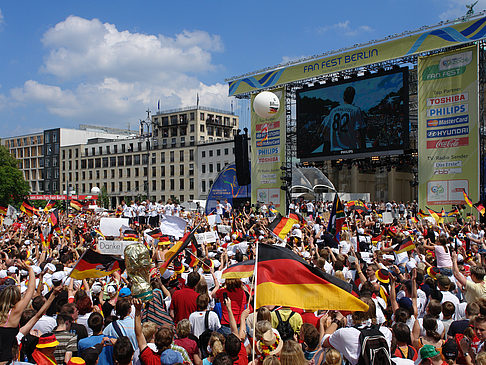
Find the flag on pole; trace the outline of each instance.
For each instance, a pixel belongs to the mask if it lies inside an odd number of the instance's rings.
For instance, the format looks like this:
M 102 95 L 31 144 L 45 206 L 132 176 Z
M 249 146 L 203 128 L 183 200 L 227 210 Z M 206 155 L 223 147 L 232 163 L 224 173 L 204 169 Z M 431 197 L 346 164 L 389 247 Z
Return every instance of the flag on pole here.
M 298 222 L 296 220 L 281 216 L 279 213 L 276 218 L 269 224 L 268 229 L 274 233 L 277 236 L 283 240 L 284 240 L 292 228 L 292 226 Z
M 46 213 L 50 211 L 50 209 L 51 209 L 55 206 L 55 202 L 52 202 L 49 200 L 44 209 L 44 213 L 45 211 Z
M 258 250 L 256 279 L 257 283 L 256 307 L 268 305 L 293 307 L 313 311 L 319 309 L 354 311 L 368 311 L 368 306 L 356 297 L 353 292 L 350 284 L 326 273 L 319 269 L 310 265 L 291 250 L 273 245 L 260 244 Z M 231 266 L 223 272 L 222 278 L 236 278 L 252 276 L 255 264 L 254 259 Z M 293 275 L 288 275 L 289 271 Z
M 443 223 L 443 219 L 438 213 L 431 209 L 427 207 L 426 207 L 429 212 L 429 214 L 433 217 L 437 224 Z
M 426 217 L 430 215 L 431 214 L 429 214 L 425 212 L 421 209 L 419 209 L 419 213 L 418 211 L 417 215 L 420 219 L 424 219 Z
M 463 196 L 465 201 L 469 207 L 473 207 L 473 205 L 472 201 L 468 196 L 464 188 L 463 190 Z
M 336 242 L 339 242 L 340 233 L 345 219 L 345 215 L 343 206 L 341 200 L 336 192 L 334 199 L 332 207 L 331 215 L 330 216 L 327 230 L 333 235 Z
M 448 217 L 460 215 L 460 212 L 458 208 L 456 206 L 456 208 L 448 212 L 447 211 L 447 215 Z
M 484 206 L 481 202 L 480 200 L 479 202 L 478 202 L 474 204 L 473 205 L 482 216 L 484 216 L 485 212 L 486 212 L 486 208 Z
M 190 232 L 188 232 L 175 244 L 165 253 L 165 261 L 161 267 L 160 266 L 161 273 L 165 272 L 174 259 L 181 253 L 185 250 L 194 238 L 195 229 Z
M 76 200 L 74 200 L 74 199 L 70 201 L 70 205 L 73 209 L 78 210 L 78 211 L 82 209 L 83 205 L 80 201 Z
M 31 206 L 24 201 L 20 207 L 20 210 L 26 214 L 27 216 L 32 217 L 35 213 L 36 212 L 35 208 Z
M 50 214 L 48 218 L 48 222 L 53 226 L 57 226 L 59 223 L 58 210 L 56 209 L 54 209 Z
M 90 278 L 99 278 L 111 275 L 114 271 L 120 270 L 123 272 L 125 268 L 125 264 L 124 260 L 116 258 L 112 256 L 99 253 L 91 249 L 87 249 L 75 266 L 72 270 L 69 276 L 75 279 L 80 280 Z
M 298 213 L 294 212 L 296 211 L 292 209 L 289 213 L 288 218 L 297 221 L 294 223 L 298 223 L 301 224 L 305 222 L 303 216 Z

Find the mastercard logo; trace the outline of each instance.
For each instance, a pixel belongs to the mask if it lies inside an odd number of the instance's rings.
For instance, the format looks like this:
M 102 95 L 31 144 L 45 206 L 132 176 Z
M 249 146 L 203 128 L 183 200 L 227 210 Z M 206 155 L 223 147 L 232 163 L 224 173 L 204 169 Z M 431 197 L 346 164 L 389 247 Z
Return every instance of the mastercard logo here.
M 430 127 L 435 127 L 439 125 L 439 121 L 435 119 L 436 120 L 428 120 L 427 122 L 427 126 Z

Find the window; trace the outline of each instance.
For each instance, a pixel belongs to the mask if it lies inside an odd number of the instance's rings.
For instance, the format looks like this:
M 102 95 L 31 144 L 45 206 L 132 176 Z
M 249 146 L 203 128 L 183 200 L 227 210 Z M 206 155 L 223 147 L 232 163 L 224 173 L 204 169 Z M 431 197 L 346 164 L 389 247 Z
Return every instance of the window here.
M 131 189 L 131 182 L 129 181 L 127 181 L 127 191 L 130 191 Z
M 194 161 L 194 150 L 190 149 L 192 150 L 189 150 L 189 161 Z
M 165 166 L 161 166 L 161 176 L 164 177 L 165 177 Z
M 115 192 L 115 182 L 111 182 L 111 192 Z
M 207 129 L 207 133 L 212 136 L 213 134 L 214 136 L 214 127 L 212 126 L 208 126 Z
M 151 163 L 154 164 L 156 164 L 156 153 L 152 153 Z
M 145 178 L 148 174 L 148 170 L 147 167 L 144 167 L 143 170 L 143 175 Z
M 89 159 L 88 162 L 88 167 L 89 169 L 93 169 L 94 167 L 94 163 L 93 159 Z
M 103 152 L 102 151 L 102 147 L 99 147 L 99 153 L 101 156 Z
M 209 157 L 213 157 L 213 150 L 209 150 Z
M 109 161 L 108 157 L 103 157 L 102 160 L 102 167 L 105 168 L 109 166 L 108 160 Z
M 162 117 L 162 126 L 168 126 L 169 124 L 169 119 L 166 115 L 165 117 Z
M 145 165 L 148 163 L 148 154 L 143 154 L 142 157 L 142 164 Z
M 118 148 L 117 147 L 119 146 L 115 145 L 113 146 L 114 148 L 114 153 L 116 154 L 118 151 L 117 152 Z
M 124 166 L 124 156 L 118 156 L 118 166 Z
M 209 164 L 209 173 L 213 173 L 213 164 L 211 164 L 213 163 Z
M 195 125 L 194 124 L 190 124 L 190 133 L 194 133 L 195 131 Z
M 106 150 L 107 154 L 110 154 L 110 146 L 106 146 Z
M 216 150 L 216 155 L 219 156 L 221 155 L 221 150 L 219 149 Z
M 179 200 L 180 202 L 184 202 L 184 195 L 180 195 Z
M 204 173 L 206 173 L 206 165 L 204 164 L 202 164 L 201 168 L 201 172 Z
M 86 178 L 86 173 L 84 170 L 82 173 L 82 180 L 85 180 Z
M 190 190 L 194 190 L 194 180 L 195 179 L 191 178 L 189 180 L 189 188 Z
M 121 182 L 119 182 L 119 190 L 120 192 L 123 191 L 123 183 Z
M 139 191 L 139 181 L 135 181 L 135 191 Z
M 209 180 L 209 187 L 211 188 L 213 184 L 213 180 Z
M 175 181 L 174 179 L 170 179 L 170 190 L 174 190 L 175 188 Z
M 105 180 L 106 178 L 107 180 L 107 170 L 104 170 L 103 176 Z
M 216 168 L 218 173 L 221 169 L 221 164 L 219 163 L 218 162 L 216 166 L 218 166 Z
M 194 164 L 190 164 L 189 167 L 189 176 L 193 176 L 194 174 Z
M 135 168 L 135 177 L 138 177 L 139 175 L 139 168 Z
M 203 114 L 205 113 L 200 113 L 200 120 L 204 120 L 205 115 Z
M 89 180 L 92 180 L 93 178 L 93 171 L 89 171 Z
M 140 155 L 134 155 L 133 159 L 134 165 L 140 165 Z
M 182 150 L 180 151 L 179 152 L 180 156 L 179 157 L 179 161 L 182 162 L 184 161 L 184 151 Z
M 95 168 L 101 168 L 101 158 L 96 158 L 95 161 Z M 71 161 L 68 162 L 71 164 Z M 71 166 L 68 168 L 71 169 Z
M 200 127 L 200 132 L 204 132 L 204 128 L 205 129 L 203 124 L 201 124 Z
M 165 152 L 161 152 L 160 156 L 161 160 L 161 163 L 165 163 Z
M 181 137 L 180 142 L 180 147 L 185 147 L 185 137 Z
M 174 172 L 175 170 L 174 165 L 171 165 L 170 168 L 170 176 L 174 176 L 175 172 Z
M 130 143 L 129 146 L 129 152 L 133 152 L 134 145 L 132 144 L 134 143 Z
M 157 190 L 157 187 L 156 180 L 152 180 L 152 190 L 155 191 Z
M 226 148 L 224 150 L 224 155 L 228 155 L 229 154 L 229 150 L 230 149 Z
M 176 147 L 176 141 L 177 139 L 176 138 L 172 138 L 171 141 L 171 147 Z
M 184 166 L 185 165 L 181 164 L 179 169 L 180 171 L 179 175 L 182 176 L 184 176 Z
M 156 166 L 152 166 L 152 177 L 155 177 L 156 175 Z
M 115 177 L 115 169 L 111 169 L 110 171 L 110 175 L 113 180 Z
M 127 166 L 131 166 L 132 164 L 132 157 L 131 155 L 127 155 L 126 157 L 125 155 L 125 165 Z
M 128 179 L 131 175 L 131 170 L 132 169 L 128 168 L 126 170 L 126 177 L 128 177 Z
M 119 169 L 119 175 L 118 173 L 120 179 L 121 178 L 123 177 L 123 170 L 121 169 Z
M 170 162 L 174 162 L 175 158 L 174 157 L 174 151 L 170 151 Z
M 206 151 L 202 151 L 202 158 L 205 158 L 206 156 Z
M 125 144 L 122 144 L 121 148 L 122 146 L 122 153 L 125 153 L 126 152 L 126 148 Z M 128 190 L 130 190 L 129 188 Z
M 190 112 L 189 117 L 189 118 L 192 122 L 195 118 L 195 113 L 194 112 Z
M 110 157 L 110 167 L 115 167 L 116 165 L 116 157 Z
M 96 170 L 96 179 L 99 180 L 100 178 L 100 171 L 98 170 Z
M 165 180 L 162 179 L 161 182 L 161 191 L 165 191 Z

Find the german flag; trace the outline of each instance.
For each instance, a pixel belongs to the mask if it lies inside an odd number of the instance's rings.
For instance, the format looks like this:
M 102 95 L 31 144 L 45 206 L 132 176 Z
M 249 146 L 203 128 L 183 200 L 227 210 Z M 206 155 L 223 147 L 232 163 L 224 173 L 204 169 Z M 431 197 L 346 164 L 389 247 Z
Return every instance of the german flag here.
M 51 209 L 55 206 L 55 202 L 53 202 L 49 201 L 46 205 L 44 209 L 44 213 L 45 211 L 46 213 L 50 211 L 50 209 Z
M 104 239 L 105 239 L 105 237 L 102 232 L 101 232 L 99 228 L 93 228 L 93 231 L 98 235 Z
M 90 278 L 99 278 L 111 275 L 114 272 L 118 270 L 125 271 L 125 264 L 124 260 L 118 259 L 112 256 L 101 254 L 91 249 L 87 249 L 78 262 L 72 270 L 69 276 L 75 279 L 80 280 Z
M 161 231 L 160 228 L 158 228 L 146 233 L 148 234 L 148 235 L 155 239 L 159 239 L 164 236 Z
M 397 235 L 398 231 L 396 226 L 392 226 L 387 229 L 387 234 L 392 237 L 395 237 Z
M 20 207 L 20 210 L 26 214 L 27 216 L 31 217 L 35 214 L 36 210 L 36 209 L 28 204 L 24 201 Z
M 277 236 L 283 240 L 284 240 L 292 228 L 293 225 L 297 223 L 297 221 L 289 218 L 283 217 L 279 214 L 275 218 L 269 225 L 268 227 L 270 231 L 271 231 Z
M 298 213 L 294 212 L 296 211 L 292 209 L 293 210 L 290 210 L 288 217 L 290 219 L 292 219 L 296 221 L 300 224 L 304 223 L 304 220 L 303 216 Z
M 352 200 L 354 201 L 349 201 L 346 205 L 349 210 L 355 210 L 358 212 L 363 212 L 367 213 L 371 211 L 370 210 L 364 202 L 360 200 Z
M 190 266 L 188 267 L 194 268 L 199 262 L 197 249 L 192 241 L 189 246 L 190 252 L 189 250 L 185 250 L 185 262 Z
M 431 209 L 427 207 L 426 207 L 428 210 L 430 215 L 433 217 L 437 224 L 443 223 L 443 219 L 438 213 Z
M 478 202 L 473 205 L 482 216 L 484 216 L 484 215 L 486 211 L 486 209 L 483 204 L 480 201 Z
M 48 222 L 53 226 L 57 226 L 59 223 L 58 209 L 54 209 L 50 214 L 48 218 Z
M 82 209 L 83 205 L 80 201 L 76 200 L 74 200 L 74 199 L 70 201 L 70 205 L 73 209 L 78 210 L 78 211 Z
M 336 192 L 333 204 L 331 214 L 330 216 L 327 230 L 334 236 L 335 241 L 339 242 L 339 238 L 342 227 L 345 220 L 345 215 L 343 206 L 341 200 Z
M 160 267 L 161 273 L 165 272 L 172 261 L 184 251 L 192 241 L 194 239 L 194 235 L 195 229 L 190 232 L 188 232 L 173 246 L 166 252 L 165 256 L 165 260 L 164 264 Z
M 400 243 L 399 243 L 393 248 L 394 252 L 398 254 L 401 253 L 409 251 L 415 249 L 415 245 L 411 237 L 407 237 Z
M 7 208 L 0 206 L 0 214 L 6 215 L 8 210 Z
M 419 213 L 418 211 L 417 215 L 420 219 L 424 219 L 426 217 L 430 215 L 431 214 L 426 213 L 421 209 L 419 209 Z
M 231 266 L 224 270 L 222 274 L 222 278 L 226 279 L 239 278 L 247 278 L 252 276 L 254 271 L 255 260 L 248 260 L 241 262 Z
M 468 196 L 464 188 L 463 190 L 463 196 L 465 201 L 469 207 L 473 207 L 473 205 L 472 201 Z
M 418 223 L 418 219 L 415 217 L 411 217 L 412 222 L 414 223 Z
M 382 240 L 382 234 L 380 234 L 377 236 L 372 237 L 372 243 L 376 245 L 376 244 Z
M 345 282 L 324 272 L 317 268 L 311 266 L 292 251 L 286 248 L 270 245 L 262 244 L 258 246 L 256 307 L 269 305 L 294 307 L 313 311 L 319 309 L 353 311 L 368 311 L 368 306 L 353 295 L 351 284 Z M 246 276 L 254 266 L 254 261 L 246 261 L 230 267 L 222 273 L 225 278 Z M 288 275 L 289 271 L 293 275 Z

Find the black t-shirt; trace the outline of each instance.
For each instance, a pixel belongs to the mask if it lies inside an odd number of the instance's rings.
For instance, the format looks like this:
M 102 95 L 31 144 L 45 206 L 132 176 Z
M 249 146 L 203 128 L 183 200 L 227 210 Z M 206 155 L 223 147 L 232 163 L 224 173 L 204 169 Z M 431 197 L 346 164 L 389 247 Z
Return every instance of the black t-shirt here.
M 104 318 L 108 318 L 111 314 L 114 308 L 114 306 L 113 305 L 108 302 L 110 301 L 105 301 L 105 302 L 102 306 L 102 310 Z
M 457 334 L 463 334 L 465 330 L 469 325 L 469 320 L 467 319 L 463 319 L 465 320 L 457 320 L 452 322 L 449 328 L 447 335 L 453 337 Z
M 86 327 L 83 325 L 75 323 L 72 323 L 71 326 L 71 331 L 74 331 L 77 336 L 77 341 L 79 342 L 81 339 L 86 338 L 88 337 L 88 333 Z

